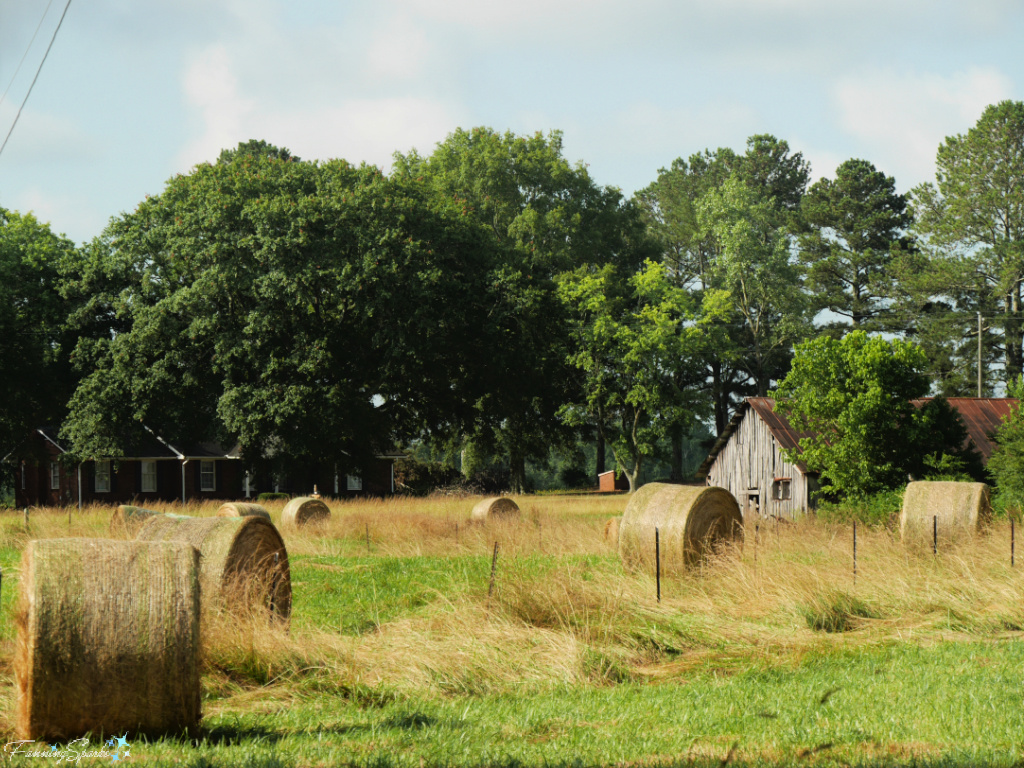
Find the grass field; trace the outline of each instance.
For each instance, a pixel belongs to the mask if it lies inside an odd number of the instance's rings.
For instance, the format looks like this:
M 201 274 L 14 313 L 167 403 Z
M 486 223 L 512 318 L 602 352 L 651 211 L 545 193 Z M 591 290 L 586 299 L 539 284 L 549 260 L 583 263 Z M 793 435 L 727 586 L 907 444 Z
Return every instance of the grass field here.
M 665 575 L 659 604 L 653 574 L 626 572 L 603 535 L 604 523 L 627 503 L 624 496 L 528 496 L 517 499 L 525 515 L 519 524 L 468 525 L 473 499 L 450 498 L 333 503 L 333 520 L 323 532 L 283 532 L 291 560 L 294 602 L 289 631 L 222 615 L 205 625 L 204 724 L 200 738 L 132 742 L 129 761 L 150 765 L 247 766 L 363 765 L 368 766 L 712 766 L 807 765 L 1024 766 L 1024 571 L 1011 567 L 1009 523 L 996 522 L 986 534 L 968 542 L 907 547 L 886 530 L 858 531 L 857 581 L 853 581 L 852 528 L 809 521 L 747 529 L 744 546 L 728 549 L 694 572 Z M 108 508 L 68 511 L 33 510 L 27 529 L 21 513 L 0 516 L 0 566 L 3 570 L 0 638 L 0 726 L 11 739 L 15 696 L 10 666 L 20 553 L 29 537 L 107 536 Z M 213 515 L 217 507 L 183 509 L 173 504 L 166 511 Z M 499 556 L 493 594 L 488 594 L 495 542 Z M 11 764 L 37 764 L 45 758 L 14 758 Z M 278 521 L 283 504 L 266 505 Z

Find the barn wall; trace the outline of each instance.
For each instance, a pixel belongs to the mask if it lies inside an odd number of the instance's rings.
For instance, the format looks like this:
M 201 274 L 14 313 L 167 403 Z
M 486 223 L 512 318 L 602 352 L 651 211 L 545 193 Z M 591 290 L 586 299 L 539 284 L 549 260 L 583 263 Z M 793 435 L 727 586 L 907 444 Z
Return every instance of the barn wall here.
M 726 488 L 735 496 L 745 516 L 758 510 L 762 516 L 774 515 L 792 519 L 808 510 L 810 493 L 814 488 L 814 480 L 804 475 L 797 466 L 784 458 L 776 440 L 766 425 L 753 408 L 748 407 L 738 427 L 716 458 L 708 473 L 707 484 Z M 790 498 L 785 500 L 771 499 L 774 478 L 790 478 Z

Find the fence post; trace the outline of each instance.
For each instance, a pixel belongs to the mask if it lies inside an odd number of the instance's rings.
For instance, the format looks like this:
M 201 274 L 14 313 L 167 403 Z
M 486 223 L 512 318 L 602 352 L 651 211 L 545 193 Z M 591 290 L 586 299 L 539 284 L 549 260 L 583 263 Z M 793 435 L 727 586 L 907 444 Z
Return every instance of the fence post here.
M 655 530 L 656 568 L 656 584 L 657 600 L 660 604 L 661 598 L 661 581 L 660 558 L 660 535 L 659 530 L 656 526 Z
M 1012 516 L 1010 520 L 1011 524 L 1011 568 L 1015 567 L 1015 522 Z
M 499 549 L 499 543 L 495 541 L 492 559 L 492 565 L 490 574 L 490 578 L 488 594 L 488 604 L 493 594 L 495 582 L 497 564 Z
M 857 572 L 857 525 L 855 520 L 853 523 L 853 582 L 856 586 Z
M 937 515 L 933 517 L 933 555 L 937 555 Z

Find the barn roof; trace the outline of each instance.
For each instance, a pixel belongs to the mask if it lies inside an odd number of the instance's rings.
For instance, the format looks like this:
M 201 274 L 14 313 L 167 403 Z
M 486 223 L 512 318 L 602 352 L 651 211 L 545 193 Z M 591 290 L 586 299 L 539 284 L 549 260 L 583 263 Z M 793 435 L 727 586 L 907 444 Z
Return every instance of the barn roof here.
M 948 403 L 958 411 L 967 429 L 969 440 L 973 442 L 985 464 L 991 456 L 995 447 L 991 437 L 1002 424 L 1002 419 L 1010 414 L 1018 400 L 1010 398 L 947 398 Z M 762 419 L 781 448 L 799 450 L 799 440 L 804 437 L 814 436 L 812 432 L 797 432 L 783 415 L 774 410 L 774 399 L 766 397 L 750 397 L 743 402 L 719 437 L 696 473 L 699 480 L 706 477 L 715 459 L 731 438 L 748 410 L 752 409 Z M 916 408 L 934 398 L 923 398 L 910 401 Z M 798 462 L 800 470 L 807 473 L 806 466 Z

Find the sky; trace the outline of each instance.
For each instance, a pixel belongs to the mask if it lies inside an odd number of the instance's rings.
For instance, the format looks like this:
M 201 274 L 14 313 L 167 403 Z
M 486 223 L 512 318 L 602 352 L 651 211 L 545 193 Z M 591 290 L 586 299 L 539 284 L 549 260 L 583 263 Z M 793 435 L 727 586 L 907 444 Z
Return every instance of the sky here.
M 631 194 L 651 183 L 675 158 L 723 146 L 742 151 L 748 136 L 770 132 L 810 161 L 813 179 L 831 175 L 846 158 L 863 158 L 894 178 L 900 192 L 934 179 L 934 154 L 945 137 L 968 132 L 988 104 L 1024 98 L 1024 2 L 1013 0 L 551 0 L 74 0 L 0 160 L 0 207 L 30 212 L 79 244 L 99 235 L 108 221 L 162 190 L 167 180 L 248 139 L 264 139 L 306 159 L 342 158 L 389 168 L 394 152 L 427 154 L 454 129 L 481 126 L 522 134 L 561 130 L 567 160 L 585 164 L 595 181 Z M 8 133 L 68 0 L 0 0 L 0 144 Z

